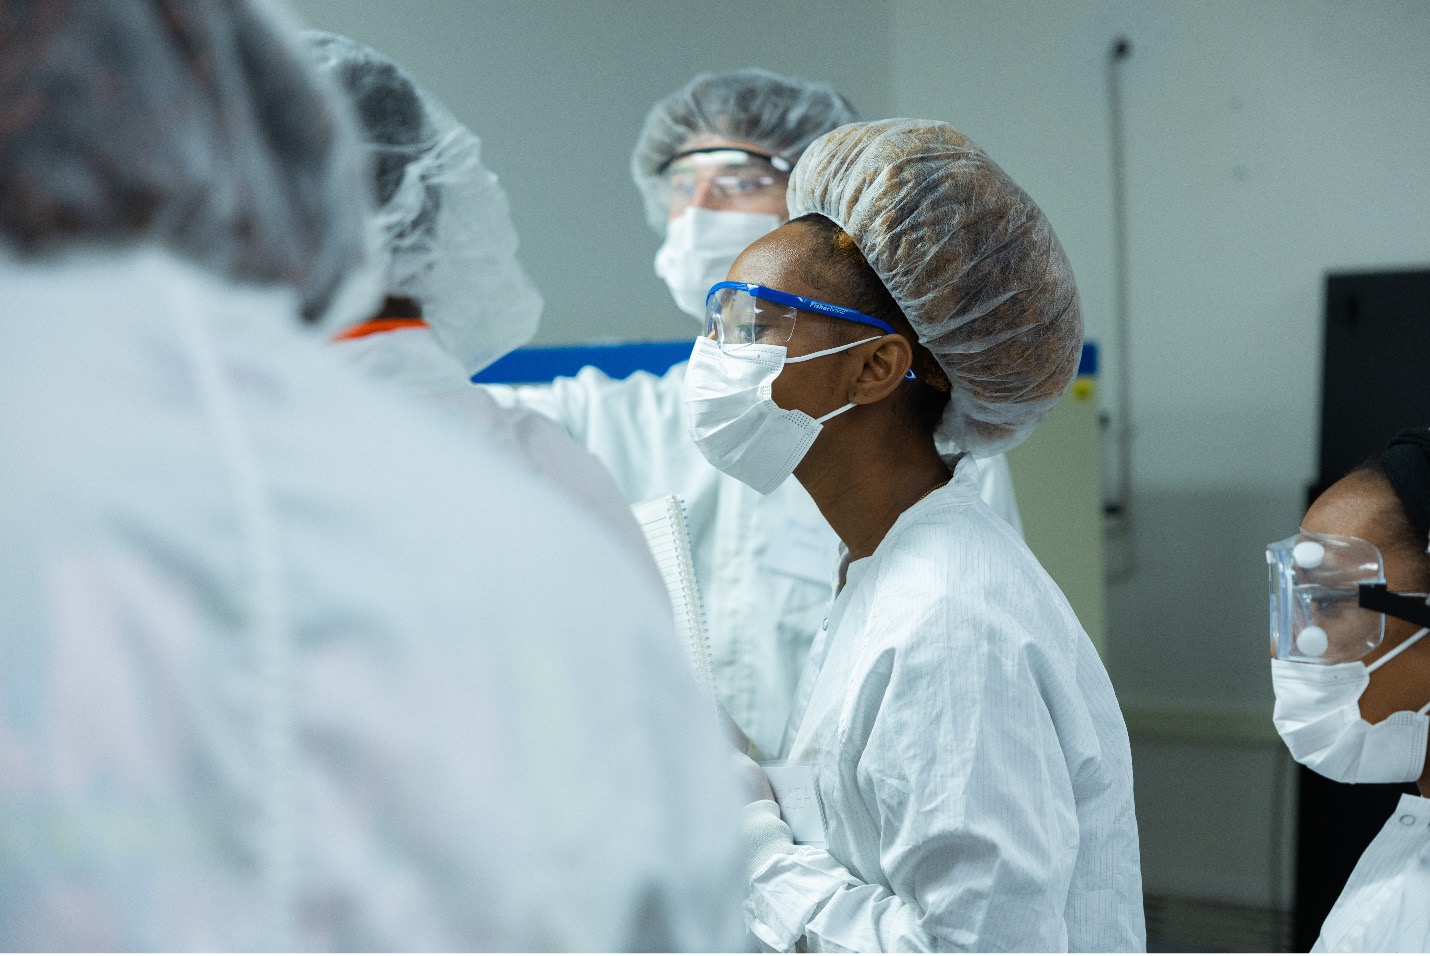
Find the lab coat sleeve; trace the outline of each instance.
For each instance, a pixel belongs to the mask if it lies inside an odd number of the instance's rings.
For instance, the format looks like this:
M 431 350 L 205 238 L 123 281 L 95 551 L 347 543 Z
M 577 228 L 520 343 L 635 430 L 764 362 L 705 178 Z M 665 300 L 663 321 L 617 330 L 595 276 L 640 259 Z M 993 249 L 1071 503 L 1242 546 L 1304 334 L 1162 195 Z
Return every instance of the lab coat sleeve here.
M 526 385 L 487 385 L 481 386 L 500 404 L 507 407 L 526 408 L 554 421 L 584 447 L 590 447 L 589 427 L 591 418 L 604 395 L 618 384 L 595 367 L 585 367 L 575 377 L 560 377 L 549 383 Z
M 685 433 L 680 407 L 683 368 L 677 367 L 661 377 L 640 370 L 623 379 L 613 379 L 594 367 L 585 367 L 574 377 L 561 377 L 546 385 L 510 386 L 488 386 L 488 393 L 500 404 L 532 411 L 554 422 L 579 445 L 596 456 L 613 477 L 625 500 L 634 503 L 679 490 L 689 500 L 702 492 L 691 480 L 710 470 Z
M 850 833 L 853 841 L 875 843 L 886 883 L 861 880 L 827 851 L 803 845 L 773 858 L 753 875 L 746 921 L 759 940 L 778 950 L 790 950 L 802 935 L 809 951 L 1066 950 L 1069 941 L 1063 915 L 1077 847 L 1078 829 L 1071 784 L 1048 708 L 1038 686 L 1052 672 L 1014 622 L 986 606 L 949 621 L 945 602 L 907 630 L 908 639 L 885 643 L 858 689 L 840 745 L 875 833 Z M 858 831 L 866 817 L 853 812 L 841 823 Z M 939 639 L 957 627 L 960 637 Z

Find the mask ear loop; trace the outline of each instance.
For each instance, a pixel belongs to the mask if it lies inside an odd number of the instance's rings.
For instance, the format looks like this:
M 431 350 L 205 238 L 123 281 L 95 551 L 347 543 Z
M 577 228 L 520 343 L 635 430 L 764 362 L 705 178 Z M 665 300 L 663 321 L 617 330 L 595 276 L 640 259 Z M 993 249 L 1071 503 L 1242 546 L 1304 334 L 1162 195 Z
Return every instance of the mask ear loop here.
M 788 357 L 784 359 L 785 364 L 795 364 L 832 354 L 836 354 L 883 337 L 883 335 L 866 338 L 866 339 L 796 357 Z
M 1430 632 L 1430 628 L 1424 628 L 1393 649 L 1384 656 L 1366 668 L 1368 675 L 1406 650 Z M 1416 712 L 1420 715 L 1425 715 L 1430 712 L 1430 701 Z
M 884 336 L 874 336 L 855 342 L 791 358 L 785 358 L 785 364 L 793 364 L 807 361 L 820 357 L 845 351 L 883 337 Z M 822 424 L 839 415 L 853 408 L 858 403 L 850 403 L 816 419 L 817 423 Z M 904 376 L 907 380 L 915 377 L 911 370 Z
M 1390 593 L 1386 590 L 1385 584 L 1379 585 L 1362 585 L 1360 589 L 1360 604 L 1363 608 L 1378 610 L 1404 619 L 1410 607 L 1405 600 L 1410 596 Z M 1371 674 L 1422 639 L 1430 630 L 1430 626 L 1420 630 L 1372 664 L 1366 666 L 1367 674 Z M 1430 714 L 1430 702 L 1416 712 L 1421 715 Z M 1427 596 L 1425 603 L 1430 606 L 1430 596 Z
M 819 351 L 801 356 L 785 359 L 785 364 L 797 363 L 839 352 L 880 338 L 883 336 L 875 336 L 846 345 Z M 912 381 L 918 379 L 911 367 L 905 372 L 903 379 Z
M 1382 657 L 1366 668 L 1368 673 L 1372 673 L 1383 665 L 1392 660 L 1401 653 L 1409 648 L 1430 632 L 1430 628 L 1423 628 Z

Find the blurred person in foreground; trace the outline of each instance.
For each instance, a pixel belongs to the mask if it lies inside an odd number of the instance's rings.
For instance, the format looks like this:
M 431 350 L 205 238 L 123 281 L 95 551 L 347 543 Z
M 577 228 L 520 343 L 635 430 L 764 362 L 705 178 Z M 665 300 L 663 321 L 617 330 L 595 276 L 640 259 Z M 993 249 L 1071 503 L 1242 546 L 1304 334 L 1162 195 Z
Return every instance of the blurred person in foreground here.
M 629 545 L 638 561 L 650 564 L 647 548 L 626 502 L 604 466 L 547 417 L 522 408 L 504 408 L 468 380 L 492 362 L 529 341 L 537 327 L 543 301 L 516 257 L 517 236 L 509 215 L 507 199 L 495 175 L 481 164 L 480 141 L 389 57 L 346 37 L 309 30 L 302 36 L 315 64 L 350 98 L 370 164 L 374 204 L 371 222 L 385 260 L 383 298 L 376 314 L 335 332 L 336 351 L 367 375 L 422 400 L 457 425 L 495 443 L 593 514 Z
M 528 474 L 497 447 L 451 431 L 352 375 L 305 325 L 340 329 L 372 311 L 382 284 L 367 259 L 368 176 L 343 103 L 312 75 L 301 47 L 269 7 L 240 0 L 0 1 L 0 284 L 13 325 L 0 366 L 0 824 L 0 948 L 49 950 L 726 949 L 739 942 L 732 789 L 715 726 L 675 648 L 668 602 L 608 531 Z

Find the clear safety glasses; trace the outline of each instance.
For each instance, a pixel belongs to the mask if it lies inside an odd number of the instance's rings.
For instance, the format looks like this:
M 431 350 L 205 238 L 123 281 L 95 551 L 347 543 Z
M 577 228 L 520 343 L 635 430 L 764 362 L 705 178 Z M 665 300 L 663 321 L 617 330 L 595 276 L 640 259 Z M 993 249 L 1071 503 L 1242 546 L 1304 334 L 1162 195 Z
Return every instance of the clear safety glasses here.
M 660 197 L 672 218 L 693 204 L 708 208 L 735 211 L 766 210 L 771 198 L 783 200 L 788 184 L 791 165 L 786 159 L 738 149 L 721 148 L 693 151 L 679 155 L 670 161 L 661 174 Z
M 1376 546 L 1360 538 L 1319 534 L 1302 530 L 1299 534 L 1268 546 L 1266 553 L 1269 578 L 1271 652 L 1276 659 L 1323 664 L 1347 663 L 1363 658 L 1383 642 L 1386 614 L 1426 627 L 1430 625 L 1430 606 L 1425 595 L 1387 591 L 1382 555 Z
M 707 296 L 704 336 L 718 342 L 723 352 L 733 352 L 752 345 L 784 346 L 791 340 L 800 311 L 867 325 L 883 334 L 895 334 L 895 329 L 887 322 L 852 309 L 750 283 L 725 281 L 714 285 Z M 905 378 L 915 378 L 911 370 Z

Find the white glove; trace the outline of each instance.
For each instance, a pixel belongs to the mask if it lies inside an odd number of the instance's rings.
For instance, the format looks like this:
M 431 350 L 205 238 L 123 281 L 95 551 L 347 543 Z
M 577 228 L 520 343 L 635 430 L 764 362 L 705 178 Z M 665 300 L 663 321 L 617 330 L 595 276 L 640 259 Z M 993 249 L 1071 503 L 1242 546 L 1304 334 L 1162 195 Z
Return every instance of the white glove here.
M 753 878 L 773 857 L 786 853 L 792 853 L 796 846 L 789 826 L 781 819 L 778 805 L 772 800 L 761 800 L 749 804 L 744 808 L 742 824 L 747 878 Z
M 744 753 L 731 754 L 731 763 L 747 802 L 743 814 L 743 832 L 746 861 L 746 875 L 751 877 L 773 857 L 786 852 L 792 852 L 795 846 L 791 829 L 782 819 L 772 788 L 764 771 L 755 761 Z

